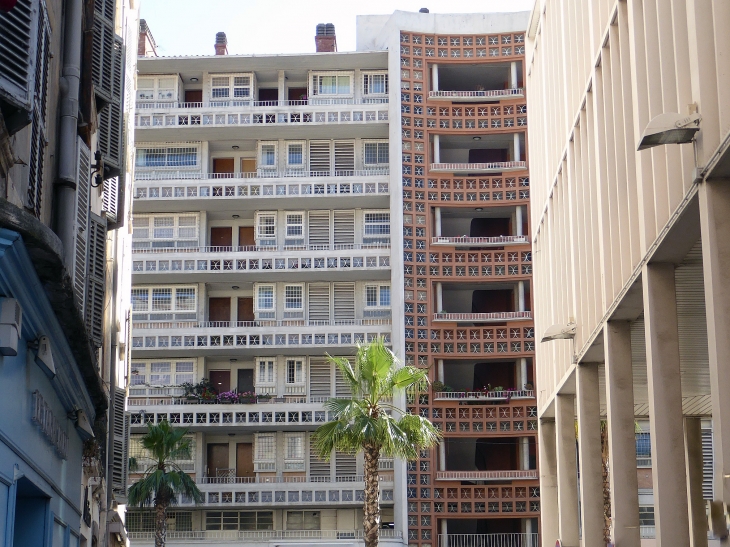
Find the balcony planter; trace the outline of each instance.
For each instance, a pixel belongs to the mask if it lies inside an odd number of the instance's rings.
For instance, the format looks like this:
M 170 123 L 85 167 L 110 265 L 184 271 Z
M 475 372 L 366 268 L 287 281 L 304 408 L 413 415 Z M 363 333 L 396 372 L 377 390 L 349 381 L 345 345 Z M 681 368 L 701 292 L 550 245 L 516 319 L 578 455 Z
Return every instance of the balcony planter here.
M 255 396 L 248 396 L 246 397 L 240 397 L 238 401 L 239 403 L 244 404 L 253 404 L 257 403 L 257 397 Z
M 195 395 L 187 395 L 185 399 L 186 403 L 189 404 L 198 404 L 199 402 L 199 398 Z
M 273 397 L 269 394 L 260 394 L 254 397 L 254 398 L 261 402 L 268 403 L 272 398 Z

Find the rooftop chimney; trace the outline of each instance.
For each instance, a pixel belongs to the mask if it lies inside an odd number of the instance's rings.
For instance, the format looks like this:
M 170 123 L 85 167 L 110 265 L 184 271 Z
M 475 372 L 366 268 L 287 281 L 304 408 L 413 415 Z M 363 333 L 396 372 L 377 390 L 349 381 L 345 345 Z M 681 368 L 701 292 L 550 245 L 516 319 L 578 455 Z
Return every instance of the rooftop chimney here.
M 429 9 L 427 8 L 421 8 L 419 11 L 419 13 L 429 13 Z
M 157 57 L 156 45 L 155 41 L 147 24 L 145 19 L 141 19 L 139 27 L 138 56 L 147 57 Z
M 336 38 L 334 25 L 330 23 L 325 24 L 318 24 L 316 28 L 315 45 L 316 43 L 316 52 L 336 52 L 337 50 Z
M 215 55 L 228 55 L 227 44 L 227 38 L 225 32 L 219 32 L 216 34 L 215 49 Z

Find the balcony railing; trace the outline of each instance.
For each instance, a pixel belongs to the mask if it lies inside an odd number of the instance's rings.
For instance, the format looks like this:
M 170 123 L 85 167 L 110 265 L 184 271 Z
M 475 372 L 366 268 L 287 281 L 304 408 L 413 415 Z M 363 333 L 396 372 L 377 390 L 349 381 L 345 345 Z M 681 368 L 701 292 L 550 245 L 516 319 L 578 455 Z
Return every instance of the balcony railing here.
M 652 539 L 656 538 L 656 534 L 655 525 L 640 525 L 640 537 L 643 539 Z
M 510 89 L 473 91 L 429 91 L 429 99 L 436 100 L 457 100 L 461 102 L 473 102 L 494 101 L 509 98 L 520 98 L 524 96 L 524 90 L 521 88 L 514 88 Z
M 517 311 L 513 312 L 472 313 L 436 313 L 433 317 L 433 321 L 444 322 L 480 322 L 496 322 L 522 320 L 531 320 L 532 316 L 531 311 Z
M 314 483 L 318 484 L 323 483 L 364 483 L 364 475 L 345 475 L 332 477 L 330 476 L 272 476 L 250 477 L 203 477 L 196 479 L 196 483 L 201 485 L 216 484 L 289 484 Z M 392 483 L 394 479 L 393 475 L 387 474 L 379 474 L 379 482 Z
M 503 480 L 531 480 L 539 478 L 537 470 L 505 470 L 503 471 L 437 471 L 436 476 L 436 480 L 460 481 L 480 481 Z
M 167 542 L 179 541 L 190 542 L 208 542 L 215 543 L 223 541 L 241 541 L 258 542 L 294 539 L 295 540 L 341 540 L 346 543 L 351 543 L 353 539 L 362 539 L 364 535 L 362 530 L 267 530 L 245 531 L 216 531 L 207 530 L 203 531 L 167 531 Z M 130 540 L 154 542 L 155 532 L 129 532 L 128 536 Z M 379 532 L 381 539 L 397 539 L 402 537 L 400 530 L 382 529 Z
M 434 400 L 459 401 L 473 401 L 519 399 L 534 399 L 535 395 L 533 390 L 505 390 L 503 391 L 495 391 L 487 392 L 477 391 L 455 392 L 434 392 Z
M 523 161 L 509 161 L 505 162 L 475 163 L 432 163 L 430 166 L 430 172 L 456 172 L 479 173 L 506 172 L 523 170 L 527 169 L 527 163 Z
M 390 173 L 388 167 L 373 168 L 357 170 L 313 171 L 300 169 L 294 170 L 287 170 L 282 172 L 275 170 L 262 169 L 252 172 L 220 173 L 206 173 L 190 170 L 173 170 L 167 169 L 145 170 L 136 169 L 135 176 L 135 181 L 150 180 L 229 180 L 243 179 L 247 180 L 260 179 L 264 180 L 294 178 L 353 177 L 359 178 L 368 177 L 386 176 Z
M 439 534 L 438 539 L 438 547 L 539 547 L 538 533 L 496 533 L 494 534 Z
M 181 102 L 159 101 L 138 101 L 135 106 L 137 110 L 165 110 L 207 108 L 248 108 L 252 109 L 276 107 L 307 106 L 357 105 L 386 104 L 390 101 L 388 96 L 361 99 L 349 98 L 316 98 L 300 100 L 273 100 L 259 101 L 234 99 L 230 100 L 220 100 L 205 102 Z
M 529 243 L 528 236 L 522 235 L 518 236 L 477 237 L 461 236 L 442 236 L 432 237 L 432 245 L 445 245 L 458 247 L 485 246 L 501 246 L 519 244 L 525 244 Z

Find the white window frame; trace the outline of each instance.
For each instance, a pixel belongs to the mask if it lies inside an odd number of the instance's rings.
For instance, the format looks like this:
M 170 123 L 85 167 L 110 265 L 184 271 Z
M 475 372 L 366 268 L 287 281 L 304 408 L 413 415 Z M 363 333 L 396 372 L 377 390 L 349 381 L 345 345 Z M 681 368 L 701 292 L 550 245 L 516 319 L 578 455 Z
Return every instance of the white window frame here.
M 306 215 L 304 211 L 285 211 L 285 239 L 306 239 Z M 289 229 L 290 225 L 292 227 L 301 226 L 301 233 L 293 235 L 289 234 Z M 301 223 L 290 223 L 290 217 L 295 215 L 299 215 L 301 218 Z
M 304 283 L 287 283 L 284 287 L 284 308 L 285 312 L 292 312 L 303 311 L 305 306 L 305 290 Z M 298 288 L 301 292 L 301 307 L 287 307 L 287 289 L 291 287 Z
M 164 248 L 187 248 L 199 246 L 200 226 L 200 217 L 198 213 L 170 213 L 149 215 L 137 214 L 133 215 L 132 222 L 133 229 L 132 240 L 133 249 Z M 155 226 L 156 219 L 173 218 L 173 226 Z M 172 230 L 170 237 L 157 237 L 156 228 L 160 230 L 167 228 Z M 189 225 L 189 221 L 194 222 Z
M 169 319 L 141 319 L 133 316 L 141 314 L 151 314 L 162 313 L 170 315 L 174 315 L 182 313 L 187 314 L 195 314 L 197 318 L 198 296 L 197 285 L 153 285 L 151 286 L 132 286 L 133 295 L 138 291 L 146 291 L 147 295 L 147 309 L 145 310 L 132 308 L 132 312 L 134 321 L 144 321 L 171 320 Z M 170 310 L 155 310 L 153 297 L 156 290 L 171 290 L 170 303 Z M 178 308 L 177 290 L 194 291 L 194 304 L 192 309 L 182 308 Z
M 278 169 L 278 161 L 279 157 L 278 150 L 278 141 L 258 141 L 257 161 L 257 165 L 258 169 L 263 170 L 270 171 L 274 171 Z M 263 154 L 264 148 L 269 146 L 273 146 L 274 152 L 274 160 L 273 164 L 269 165 L 263 163 Z
M 257 472 L 263 472 L 276 471 L 277 437 L 276 432 L 268 432 L 266 433 L 256 433 L 254 439 L 254 470 Z M 273 447 L 271 451 L 266 450 L 270 442 Z
M 291 511 L 286 511 L 286 530 L 295 530 L 299 531 L 316 530 L 322 530 L 321 517 L 321 511 L 303 510 L 293 510 Z M 317 528 L 305 526 L 305 515 L 314 515 L 316 514 L 319 520 Z M 301 514 L 302 518 L 301 523 L 302 523 L 300 528 L 290 528 L 291 516 L 296 513 Z
M 130 390 L 134 390 L 137 387 L 161 387 L 178 386 L 183 383 L 195 381 L 197 370 L 197 360 L 193 358 L 191 359 L 165 359 L 143 360 L 132 360 L 130 367 Z M 171 366 L 169 371 L 170 381 L 166 382 L 153 381 L 153 375 L 163 374 L 165 372 L 158 371 L 154 371 L 155 365 L 167 363 Z M 192 363 L 191 371 L 184 370 Z M 177 369 L 179 365 L 181 370 Z
M 390 283 L 367 283 L 364 288 L 363 300 L 365 309 L 390 309 L 392 302 L 392 295 Z M 368 304 L 368 298 L 367 293 L 369 288 L 375 288 L 376 292 L 377 304 L 373 305 Z M 389 292 L 389 304 L 382 304 L 381 295 L 381 291 L 383 288 L 387 288 Z
M 255 239 L 258 245 L 258 241 L 265 241 L 269 242 L 273 240 L 275 245 L 277 240 L 278 226 L 278 216 L 277 211 L 258 211 L 255 216 Z M 273 218 L 273 236 L 262 232 L 262 227 L 265 227 L 261 220 L 265 218 Z M 266 228 L 271 227 L 267 223 Z
M 362 159 L 364 168 L 366 169 L 375 167 L 376 168 L 383 168 L 389 166 L 389 140 L 385 139 L 370 139 L 366 140 L 363 140 L 362 147 Z M 375 143 L 376 147 L 376 160 L 380 159 L 378 149 L 383 143 L 388 153 L 388 160 L 384 162 L 367 163 L 366 158 L 366 145 Z
M 277 304 L 277 293 L 275 284 L 267 283 L 254 283 L 254 309 L 255 313 L 270 313 L 272 319 L 276 316 Z M 260 297 L 259 290 L 265 288 L 271 288 L 272 292 L 272 308 L 262 308 L 260 305 Z
M 263 387 L 275 387 L 277 383 L 277 363 L 276 358 L 257 358 L 256 361 L 256 372 L 255 370 L 256 377 L 255 388 Z M 262 363 L 263 365 L 263 373 L 264 377 L 262 377 Z
M 367 244 L 368 240 L 373 240 L 377 241 L 384 240 L 390 240 L 391 236 L 391 223 L 392 217 L 389 210 L 364 210 L 362 218 L 362 232 L 363 242 Z M 370 225 L 379 225 L 383 224 L 382 222 L 374 223 L 367 223 L 366 219 L 369 214 L 388 214 L 388 234 L 367 234 L 367 227 Z
M 388 71 L 368 71 L 362 73 L 361 86 L 363 97 L 387 97 L 389 90 Z M 376 93 L 368 91 L 371 86 L 368 79 L 374 76 L 380 76 L 384 77 L 385 91 Z
M 287 358 L 285 365 L 285 383 L 290 386 L 293 385 L 302 385 L 306 384 L 306 359 L 302 358 Z M 293 367 L 294 377 L 294 381 L 290 381 L 290 367 Z M 297 365 L 300 365 L 299 371 L 299 378 L 297 378 Z
M 302 432 L 288 432 L 284 434 L 284 471 L 305 471 L 305 434 Z M 291 451 L 291 449 L 296 447 L 298 444 L 298 455 Z
M 285 145 L 286 151 L 286 165 L 288 169 L 299 171 L 305 171 L 307 168 L 307 145 L 306 141 L 286 141 Z M 289 147 L 293 145 L 297 145 L 302 147 L 302 163 L 298 164 L 290 163 Z
M 160 171 L 191 172 L 200 172 L 202 168 L 201 142 L 168 143 L 147 143 L 138 143 L 135 148 L 135 177 L 139 180 L 154 179 L 154 172 Z M 140 150 L 156 150 L 160 153 L 164 153 L 164 160 L 157 165 L 140 165 Z M 181 150 L 186 150 L 190 153 L 195 155 L 195 165 L 178 165 L 169 159 Z
M 318 71 L 316 72 L 311 72 L 309 78 L 309 97 L 330 98 L 350 98 L 354 96 L 354 71 Z M 319 89 L 321 77 L 343 77 L 345 76 L 349 77 L 350 81 L 348 93 L 320 93 Z
M 180 79 L 178 74 L 171 74 L 165 75 L 161 74 L 159 75 L 150 75 L 138 76 L 137 83 L 136 102 L 141 103 L 172 103 L 178 101 L 180 90 Z M 173 79 L 175 83 L 172 88 L 160 87 L 160 81 L 165 79 Z M 139 84 L 146 80 L 152 80 L 152 88 L 142 88 Z M 151 93 L 151 97 L 142 97 L 143 92 L 146 94 Z M 160 93 L 165 93 L 165 97 L 160 97 Z M 167 92 L 171 89 L 171 93 Z
M 255 100 L 255 73 L 212 73 L 208 75 L 206 88 L 208 97 L 210 102 L 216 105 L 224 103 L 225 105 L 238 106 L 247 105 L 251 103 Z M 214 78 L 225 78 L 229 78 L 227 87 L 228 89 L 228 96 L 224 97 L 214 97 L 213 94 L 214 85 L 213 84 Z M 249 77 L 249 85 L 240 84 L 236 86 L 235 78 Z M 249 89 L 249 95 L 235 97 L 236 89 Z M 223 88 L 224 86 L 217 85 L 216 88 Z

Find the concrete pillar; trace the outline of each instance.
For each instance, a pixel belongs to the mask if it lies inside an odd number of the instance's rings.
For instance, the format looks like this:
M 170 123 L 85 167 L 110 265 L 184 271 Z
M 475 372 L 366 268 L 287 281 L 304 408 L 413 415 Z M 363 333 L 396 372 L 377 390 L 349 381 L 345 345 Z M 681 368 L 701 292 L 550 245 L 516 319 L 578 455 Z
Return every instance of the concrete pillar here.
M 446 518 L 442 518 L 440 522 L 440 533 L 439 544 L 438 542 L 439 547 L 448 547 L 448 523 Z
M 433 62 L 432 66 L 431 71 L 432 91 L 438 91 L 439 89 L 438 68 L 438 64 Z
M 510 69 L 510 87 L 515 90 L 518 86 L 518 71 L 517 62 L 512 61 Z
M 438 359 L 437 362 L 437 380 L 443 383 L 444 381 L 444 363 L 443 359 Z
M 525 285 L 524 281 L 518 281 L 518 310 L 521 312 L 525 311 Z
M 521 161 L 521 154 L 520 137 L 520 133 L 514 133 L 513 138 L 513 144 L 514 154 L 513 161 L 517 162 Z
M 540 420 L 538 429 L 539 445 L 541 512 L 541 547 L 553 547 L 559 538 L 558 517 L 557 457 L 556 452 L 556 429 L 555 422 Z
M 433 147 L 434 151 L 433 156 L 433 163 L 440 163 L 440 137 L 438 134 L 434 134 L 433 139 Z
M 442 439 L 439 444 L 439 471 L 446 471 L 446 450 L 445 439 Z
M 575 423 L 575 396 L 571 394 L 558 394 L 555 402 L 556 414 L 556 441 L 559 517 L 559 536 L 564 547 L 579 547 L 579 539 L 577 473 Z
M 520 460 L 521 470 L 530 470 L 529 447 L 529 437 L 521 437 L 519 446 L 520 452 Z
M 609 448 L 609 477 L 612 515 L 611 530 L 611 539 L 614 545 L 625 547 L 640 547 L 641 543 L 640 539 L 634 415 L 633 380 L 631 354 L 630 326 L 627 321 L 607 322 L 604 331 L 604 341 L 607 413 Z
M 517 206 L 515 213 L 515 235 L 520 236 L 524 235 L 523 232 L 523 215 L 522 206 Z
M 679 425 L 682 421 L 682 401 L 675 284 L 675 268 L 673 264 L 648 264 L 643 267 L 642 283 L 643 287 L 647 370 L 651 440 L 655 522 L 657 547 L 664 545 L 686 545 L 689 541 L 689 528 L 686 481 L 676 479 L 685 475 L 684 439 L 683 432 Z
M 441 313 L 443 309 L 443 288 L 441 282 L 436 282 L 436 300 L 437 313 Z
M 528 382 L 528 377 L 527 358 L 521 358 L 519 363 L 520 369 L 520 384 L 518 387 L 523 390 Z
M 714 469 L 714 498 L 730 505 L 730 399 L 727 395 L 730 389 L 730 368 L 726 365 L 730 352 L 730 259 L 730 185 L 728 180 L 714 180 L 702 183 L 699 188 L 700 216 L 708 349 L 709 353 L 710 387 L 712 402 L 712 414 Z
M 524 519 L 524 530 L 527 538 L 525 543 L 525 547 L 538 547 L 533 544 L 532 538 L 532 534 L 535 533 L 532 526 L 533 522 L 532 518 Z
M 603 492 L 603 479 L 600 422 L 598 365 L 591 363 L 579 365 L 576 370 L 576 387 L 580 481 L 582 547 L 606 547 L 603 538 L 604 521 Z
M 278 95 L 279 105 L 284 105 L 287 99 L 287 95 L 286 76 L 284 70 L 278 70 Z
M 442 229 L 441 208 L 439 207 L 435 207 L 434 210 L 435 224 L 435 236 L 439 238 L 442 234 Z
M 685 452 L 689 515 L 690 537 L 689 547 L 708 547 L 707 533 L 708 530 L 705 505 L 702 488 L 703 472 L 702 435 L 700 418 L 684 418 L 684 440 Z

